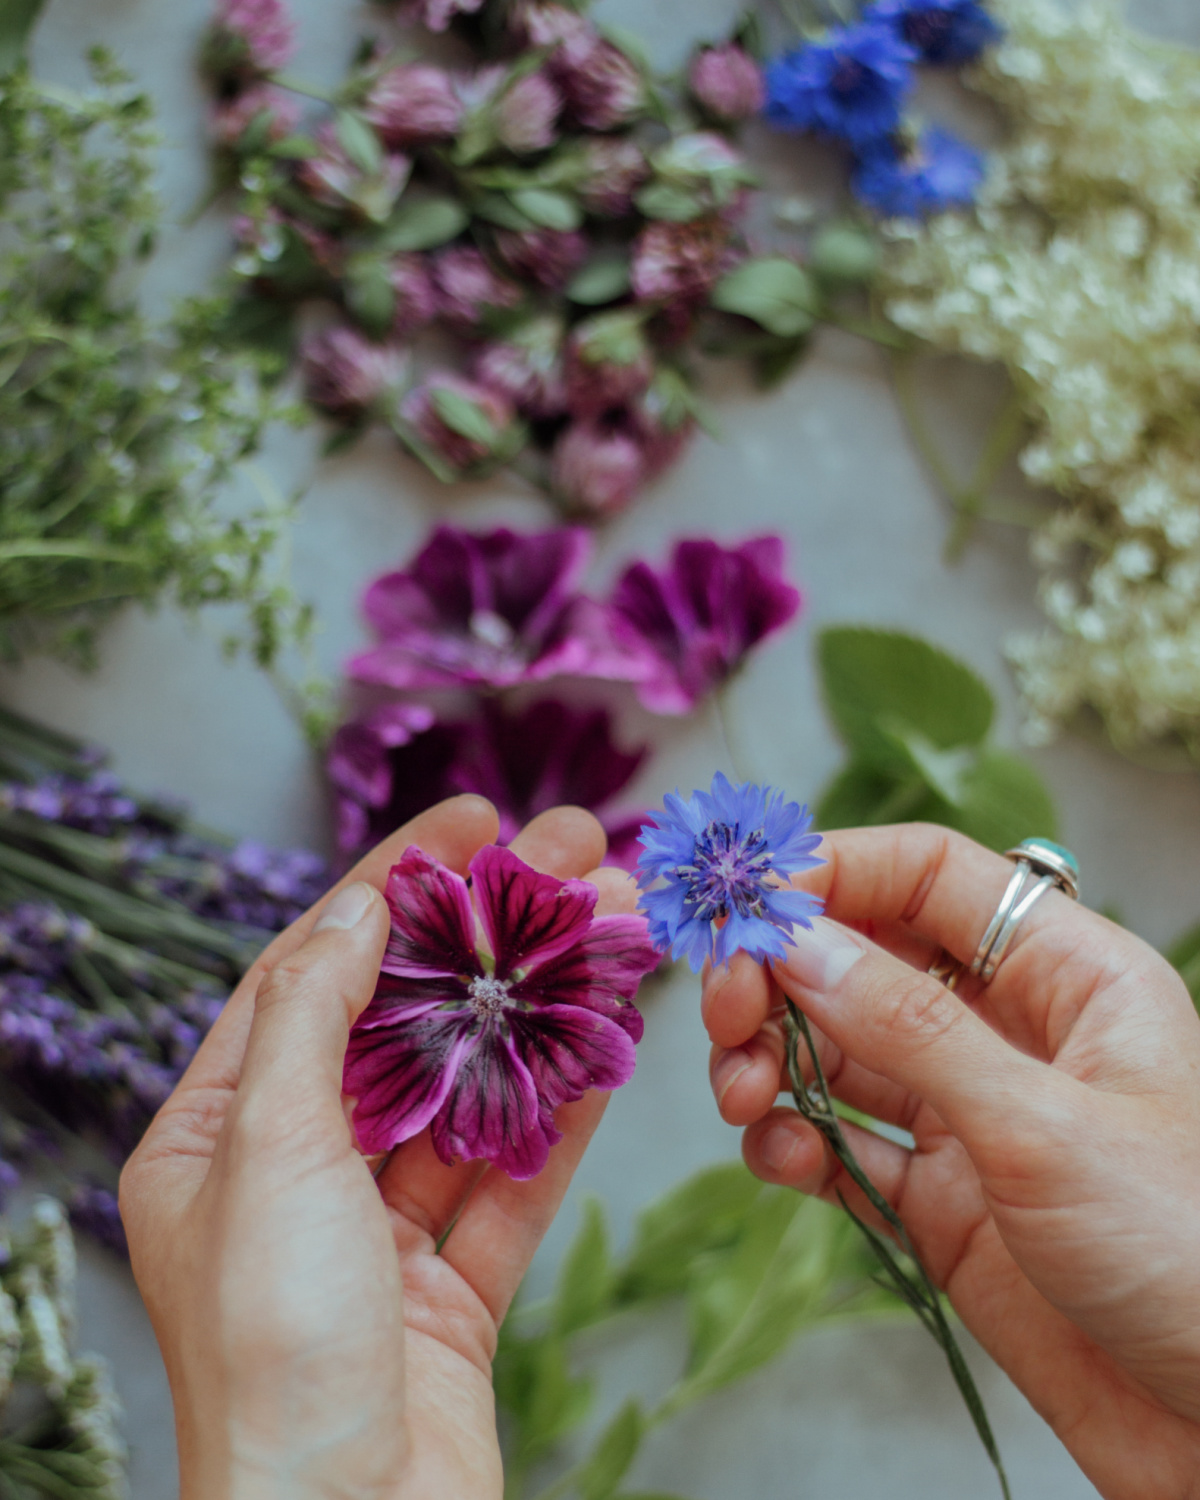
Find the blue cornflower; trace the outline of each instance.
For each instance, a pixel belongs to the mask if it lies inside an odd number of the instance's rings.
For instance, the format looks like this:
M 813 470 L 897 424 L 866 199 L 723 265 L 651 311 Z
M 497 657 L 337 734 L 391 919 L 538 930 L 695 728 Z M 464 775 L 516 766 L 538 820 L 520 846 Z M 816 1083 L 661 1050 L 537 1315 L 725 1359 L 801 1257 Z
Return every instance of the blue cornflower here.
M 860 155 L 852 180 L 852 189 L 859 200 L 882 216 L 916 218 L 973 203 L 986 166 L 982 154 L 940 127 L 930 127 L 910 151 L 890 138 Z
M 767 94 L 766 117 L 781 129 L 810 130 L 846 141 L 859 149 L 892 133 L 899 124 L 902 104 L 912 84 L 912 65 L 918 58 L 917 50 L 904 41 L 894 25 L 871 22 L 831 30 L 823 40 L 807 44 L 776 59 L 766 69 Z
M 797 923 L 807 928 L 824 907 L 820 898 L 781 885 L 788 875 L 825 863 L 813 854 L 821 835 L 807 833 L 811 820 L 806 808 L 784 799 L 783 793 L 751 784 L 733 785 L 718 772 L 709 792 L 696 791 L 685 801 L 677 793 L 664 797 L 664 811 L 642 830 L 638 877 L 641 890 L 640 909 L 648 918 L 650 940 L 661 953 L 670 950 L 673 958 L 686 957 L 695 973 L 709 957 L 718 966 L 740 949 L 757 960 L 786 954 L 784 939 Z
M 985 48 L 1002 37 L 1003 28 L 977 0 L 877 0 L 864 14 L 864 20 L 883 22 L 893 27 L 902 39 L 917 50 L 922 61 L 934 65 L 950 66 L 974 61 Z

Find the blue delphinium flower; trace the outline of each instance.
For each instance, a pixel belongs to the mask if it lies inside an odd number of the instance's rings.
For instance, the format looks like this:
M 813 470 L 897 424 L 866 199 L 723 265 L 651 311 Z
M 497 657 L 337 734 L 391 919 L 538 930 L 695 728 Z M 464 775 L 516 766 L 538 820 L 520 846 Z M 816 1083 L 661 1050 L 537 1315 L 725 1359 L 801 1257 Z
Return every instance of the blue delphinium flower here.
M 902 104 L 912 85 L 912 67 L 919 55 L 891 23 L 872 22 L 832 29 L 825 38 L 790 51 L 771 63 L 766 70 L 767 94 L 766 117 L 781 129 L 809 130 L 844 140 L 858 149 L 889 135 L 899 124 Z
M 780 792 L 750 784 L 733 786 L 723 774 L 717 772 L 709 792 L 696 791 L 686 801 L 675 793 L 664 798 L 664 809 L 642 830 L 638 877 L 641 890 L 640 909 L 648 917 L 650 941 L 662 952 L 670 950 L 673 958 L 686 957 L 695 973 L 709 957 L 718 966 L 740 949 L 758 960 L 785 955 L 785 938 L 797 923 L 807 928 L 824 907 L 821 899 L 781 884 L 789 875 L 825 862 L 813 854 L 821 835 L 808 833 L 811 820 L 806 807 L 786 800 Z
M 926 130 L 911 151 L 890 138 L 860 155 L 852 180 L 853 191 L 859 200 L 883 216 L 914 218 L 972 204 L 986 167 L 981 153 L 938 126 Z
M 977 0 L 877 0 L 864 14 L 864 20 L 884 22 L 892 26 L 902 39 L 917 50 L 922 61 L 934 65 L 951 66 L 975 60 L 985 48 L 998 40 L 1003 33 L 1002 27 Z

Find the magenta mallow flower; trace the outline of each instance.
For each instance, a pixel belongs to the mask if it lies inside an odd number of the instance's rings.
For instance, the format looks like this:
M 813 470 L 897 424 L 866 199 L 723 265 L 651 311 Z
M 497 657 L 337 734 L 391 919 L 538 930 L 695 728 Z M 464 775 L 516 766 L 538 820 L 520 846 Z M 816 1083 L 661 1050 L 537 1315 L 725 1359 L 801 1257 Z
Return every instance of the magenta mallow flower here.
M 362 111 L 388 145 L 397 147 L 454 137 L 460 125 L 465 110 L 449 73 L 438 67 L 420 63 L 399 65 L 382 73 L 372 84 Z
M 620 48 L 593 30 L 562 42 L 551 55 L 550 66 L 565 95 L 569 113 L 583 129 L 600 132 L 614 130 L 630 124 L 645 112 L 648 102 L 646 83 L 637 64 Z
M 294 49 L 295 23 L 282 0 L 220 0 L 205 44 L 205 66 L 219 78 L 243 78 L 263 75 L 284 68 L 290 60 Z
M 633 399 L 649 385 L 654 372 L 653 360 L 644 330 L 644 317 L 639 309 L 619 308 L 586 318 L 572 330 L 566 345 L 565 360 L 568 406 L 574 415 L 583 417 L 598 416 Z
M 366 171 L 350 158 L 339 139 L 333 121 L 325 121 L 316 132 L 319 154 L 302 160 L 297 170 L 297 180 L 316 202 L 340 210 L 348 210 L 374 223 L 382 223 L 390 216 L 408 181 L 413 165 L 408 157 L 397 153 L 383 153 L 377 170 Z
M 214 139 L 222 146 L 235 150 L 247 145 L 244 139 L 251 125 L 255 125 L 254 144 L 258 150 L 291 134 L 298 124 L 302 113 L 300 103 L 295 96 L 266 83 L 256 83 L 233 97 L 219 100 L 211 114 L 211 128 Z
M 737 43 L 729 42 L 722 45 L 702 48 L 694 57 L 689 68 L 688 83 L 692 95 L 707 114 L 723 122 L 733 123 L 751 118 L 762 110 L 766 97 L 765 83 L 759 64 Z
M 522 535 L 505 528 L 476 533 L 441 525 L 408 568 L 381 576 L 366 590 L 362 609 L 380 644 L 352 658 L 347 671 L 357 681 L 408 690 L 447 686 L 503 687 L 565 675 L 628 679 L 639 666 L 612 645 L 606 613 L 575 590 L 590 553 L 590 538 L 584 528 L 566 527 Z
M 784 547 L 781 537 L 767 535 L 728 548 L 709 538 L 680 540 L 674 549 L 669 567 L 659 572 L 640 560 L 629 566 L 620 578 L 610 601 L 616 638 L 631 651 L 641 651 L 646 672 L 636 684 L 637 696 L 652 711 L 671 714 L 688 713 L 702 697 L 720 686 L 738 669 L 753 646 L 788 623 L 802 606 L 801 594 L 784 578 Z
M 522 288 L 495 272 L 480 251 L 471 246 L 453 246 L 442 251 L 434 258 L 432 272 L 441 314 L 450 324 L 463 331 L 474 330 L 488 313 L 516 306 L 522 299 Z
M 635 241 L 630 274 L 634 294 L 640 301 L 661 303 L 681 311 L 687 311 L 703 301 L 736 259 L 730 226 L 722 216 L 714 215 L 684 223 L 652 221 L 643 228 Z
M 302 343 L 300 353 L 306 396 L 312 404 L 333 415 L 345 418 L 358 418 L 382 404 L 400 385 L 407 367 L 404 355 L 394 347 L 374 343 L 350 326 L 331 327 L 306 337 Z
M 507 269 L 522 280 L 553 290 L 563 287 L 588 255 L 588 242 L 582 233 L 576 230 L 536 228 L 528 230 L 495 230 L 494 240 L 497 255 Z
M 642 977 L 659 962 L 640 916 L 595 917 L 596 887 L 537 873 L 509 850 L 487 845 L 470 861 L 470 883 L 412 845 L 389 874 L 386 891 L 392 926 L 375 995 L 352 1029 L 345 1058 L 343 1092 L 354 1101 L 353 1126 L 360 1147 L 369 1154 L 387 1151 L 429 1127 L 434 1150 L 443 1162 L 484 1159 L 520 1181 L 538 1174 L 561 1135 L 553 1122 L 557 1108 L 592 1089 L 613 1090 L 631 1078 L 644 1023 L 631 1001 Z
M 642 445 L 626 423 L 620 420 L 584 419 L 570 423 L 557 438 L 551 456 L 550 477 L 553 490 L 567 505 L 592 517 L 607 517 L 618 513 L 628 506 L 648 477 L 648 463 Z
M 444 482 L 481 472 L 483 468 L 510 458 L 523 442 L 523 430 L 511 402 L 495 390 L 449 371 L 432 374 L 422 384 L 413 388 L 400 403 L 396 430 L 402 441 Z
M 564 329 L 561 319 L 551 313 L 531 318 L 508 331 L 503 339 L 483 345 L 476 354 L 472 368 L 475 379 L 506 396 L 519 410 L 537 421 L 561 415 L 566 410 L 566 390 L 562 356 Z
M 388 264 L 388 278 L 394 294 L 393 331 L 402 336 L 411 333 L 433 321 L 439 311 L 439 298 L 428 263 L 420 254 L 402 253 L 394 256 Z
M 361 720 L 341 724 L 331 739 L 326 765 L 335 800 L 337 844 L 344 856 L 360 853 L 415 816 L 451 794 L 447 776 L 447 766 L 458 745 L 459 731 L 435 724 L 433 711 L 421 703 L 386 703 Z

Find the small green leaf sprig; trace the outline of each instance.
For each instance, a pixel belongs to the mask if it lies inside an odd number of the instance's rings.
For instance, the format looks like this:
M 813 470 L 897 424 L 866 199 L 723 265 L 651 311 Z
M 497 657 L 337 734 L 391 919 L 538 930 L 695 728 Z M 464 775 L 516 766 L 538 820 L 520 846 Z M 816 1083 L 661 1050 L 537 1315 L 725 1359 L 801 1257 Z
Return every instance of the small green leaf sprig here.
M 222 510 L 224 493 L 242 461 L 258 448 L 266 424 L 283 410 L 262 380 L 263 355 L 229 352 L 218 336 L 227 316 L 220 300 L 189 299 L 161 323 L 145 317 L 134 302 L 135 276 L 153 250 L 159 213 L 150 185 L 154 167 L 150 106 L 105 50 L 88 54 L 94 88 L 83 94 L 39 83 L 20 61 L 0 79 L 0 470 L 0 656 L 14 661 L 32 649 L 47 649 L 79 664 L 94 662 L 101 624 L 125 604 L 236 605 L 244 622 L 225 642 L 230 652 L 245 647 L 261 667 L 275 669 L 287 647 L 304 644 L 312 620 L 287 583 L 283 548 L 290 506 L 270 499 L 231 515 Z
M 702 1169 L 641 1212 L 629 1250 L 614 1256 L 602 1204 L 594 1198 L 584 1200 L 581 1227 L 560 1268 L 554 1294 L 543 1303 L 516 1306 L 501 1331 L 494 1378 L 506 1444 L 506 1500 L 672 1500 L 622 1488 L 642 1445 L 653 1431 L 691 1405 L 745 1377 L 777 1357 L 802 1330 L 834 1319 L 894 1309 L 896 1300 L 870 1279 L 871 1260 L 847 1220 L 824 1204 L 759 1182 L 738 1162 Z M 656 1402 L 627 1397 L 584 1453 L 538 1491 L 530 1481 L 572 1447 L 594 1406 L 595 1389 L 585 1365 L 605 1329 L 615 1338 L 633 1315 L 672 1302 L 684 1305 L 689 1329 L 688 1355 L 677 1379 Z
M 1056 837 L 1058 821 L 1048 790 L 1028 762 L 990 742 L 996 704 L 988 687 L 968 666 L 929 643 L 911 635 L 863 627 L 833 627 L 820 633 L 817 659 L 830 718 L 849 751 L 849 761 L 823 793 L 815 814 L 819 826 L 827 828 L 922 820 L 953 827 L 989 847 L 1003 851 L 1028 836 Z

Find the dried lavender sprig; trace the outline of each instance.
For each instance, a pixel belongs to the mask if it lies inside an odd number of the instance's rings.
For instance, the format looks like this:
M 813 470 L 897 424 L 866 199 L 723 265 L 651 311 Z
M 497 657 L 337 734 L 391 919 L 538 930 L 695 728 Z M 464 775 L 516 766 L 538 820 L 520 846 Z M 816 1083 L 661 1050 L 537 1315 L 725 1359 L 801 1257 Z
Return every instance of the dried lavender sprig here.
M 790 998 L 786 998 L 786 1057 L 791 1091 L 799 1113 L 820 1132 L 843 1168 L 892 1231 L 914 1269 L 906 1267 L 887 1238 L 852 1212 L 843 1198 L 842 1205 L 863 1234 L 881 1263 L 885 1284 L 903 1298 L 942 1349 L 982 1443 L 997 1474 L 1004 1500 L 1012 1499 L 1001 1457 L 981 1398 L 945 1314 L 941 1297 L 911 1242 L 903 1221 L 874 1185 L 856 1159 L 841 1129 L 807 1019 Z M 799 1060 L 799 1044 L 802 1037 L 815 1070 L 813 1085 L 806 1084 Z

